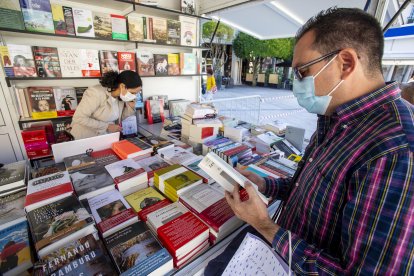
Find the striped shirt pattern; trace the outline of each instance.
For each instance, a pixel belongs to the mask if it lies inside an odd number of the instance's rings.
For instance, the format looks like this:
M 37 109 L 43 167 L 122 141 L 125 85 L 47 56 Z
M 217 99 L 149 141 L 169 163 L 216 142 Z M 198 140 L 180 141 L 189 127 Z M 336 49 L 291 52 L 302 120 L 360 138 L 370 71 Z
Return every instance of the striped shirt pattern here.
M 320 275 L 342 275 L 346 274 L 379 275 L 414 275 L 414 106 L 402 99 L 397 83 L 391 83 L 380 89 L 338 107 L 332 116 L 319 116 L 317 130 L 314 134 L 295 175 L 292 179 L 266 180 L 266 190 L 265 194 L 285 201 L 285 206 L 278 221 L 280 228 L 274 237 L 273 248 L 288 261 L 289 246 L 287 228 L 292 234 L 292 267 L 297 274 Z

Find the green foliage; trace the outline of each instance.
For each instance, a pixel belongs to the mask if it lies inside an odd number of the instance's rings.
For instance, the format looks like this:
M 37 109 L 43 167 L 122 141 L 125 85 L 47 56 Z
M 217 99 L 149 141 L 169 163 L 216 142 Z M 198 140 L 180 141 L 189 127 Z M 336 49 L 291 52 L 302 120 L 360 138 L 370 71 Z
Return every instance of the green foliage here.
M 230 27 L 222 23 L 220 23 L 215 36 L 216 39 L 223 42 L 230 42 L 233 38 L 233 36 L 234 30 Z M 217 24 L 217 23 L 218 22 L 210 21 L 203 24 L 202 33 L 202 35 L 203 39 L 210 40 L 213 34 Z

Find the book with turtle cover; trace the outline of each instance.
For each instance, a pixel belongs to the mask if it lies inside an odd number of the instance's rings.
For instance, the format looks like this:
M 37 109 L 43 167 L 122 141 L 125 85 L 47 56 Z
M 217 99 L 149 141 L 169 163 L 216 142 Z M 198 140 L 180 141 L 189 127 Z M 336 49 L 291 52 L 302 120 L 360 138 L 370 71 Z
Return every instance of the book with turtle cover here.
M 21 30 L 25 29 L 24 25 L 23 16 L 20 7 L 19 0 L 2 0 L 4 1 L 0 1 L 0 27 L 5 28 Z
M 8 44 L 8 49 L 13 68 L 13 76 L 18 77 L 37 77 L 37 75 L 34 61 L 32 51 L 30 46 L 22 45 Z
M 67 169 L 70 173 L 78 171 L 84 169 L 93 167 L 95 164 L 95 160 L 89 155 L 85 153 L 83 154 L 82 154 L 66 157 L 63 160 L 65 165 Z
M 155 75 L 154 64 L 154 56 L 151 52 L 143 50 L 138 50 L 136 54 L 138 69 L 138 74 L 141 76 L 153 76 Z
M 168 39 L 167 28 L 167 20 L 163 18 L 154 17 L 152 18 L 153 26 L 153 39 L 155 39 L 157 43 L 162 43 L 166 44 Z
M 29 87 L 27 90 L 27 95 L 29 99 L 29 111 L 34 119 L 52 118 L 57 117 L 56 106 L 54 97 L 53 88 L 51 87 Z
M 111 71 L 115 72 L 119 72 L 118 63 L 118 52 L 116 51 L 102 50 L 99 51 L 100 62 L 100 66 L 102 74 L 102 75 L 106 73 Z
M 77 101 L 75 88 L 71 87 L 54 87 L 53 90 L 54 90 L 54 94 L 56 105 L 57 112 L 58 116 L 73 116 L 77 107 Z
M 49 0 L 20 0 L 20 5 L 23 15 L 26 30 L 34 32 L 51 33 L 55 33 L 52 14 L 50 2 Z
M 38 76 L 39 77 L 58 77 L 58 78 L 62 77 L 61 69 L 58 54 L 57 48 L 53 47 L 43 47 L 33 46 L 32 49 Z
M 128 22 L 129 40 L 132 41 L 143 41 L 144 39 L 144 19 L 142 16 L 138 16 L 133 14 L 128 16 Z
M 75 26 L 73 16 L 72 8 L 70 7 L 63 6 L 62 9 L 63 9 L 64 17 L 66 25 L 67 35 L 75 36 L 76 32 L 75 31 Z
M 93 22 L 95 33 L 95 37 L 100 38 L 107 39 L 111 39 L 112 37 L 112 28 L 111 17 L 109 14 L 93 12 Z
M 42 257 L 36 265 L 35 275 L 68 275 L 69 273 L 72 275 L 114 275 L 116 274 L 111 261 L 102 242 L 99 238 L 96 232 L 67 243 L 63 245 L 59 248 Z
M 154 55 L 155 61 L 155 72 L 157 76 L 167 76 L 168 74 L 168 55 L 160 54 L 156 54 Z
M 168 75 L 180 75 L 180 54 L 168 54 Z
M 93 223 L 93 220 L 87 211 L 80 203 L 76 196 L 72 195 L 60 200 L 33 210 L 27 213 L 27 216 L 36 250 L 38 251 L 48 246 L 53 243 L 62 239 L 84 228 Z
M 72 8 L 73 17 L 74 21 L 75 27 L 76 36 L 91 37 L 95 37 L 95 32 L 94 28 L 92 12 L 89 10 L 76 8 Z
M 103 166 L 93 166 L 93 167 L 81 170 L 71 174 L 72 183 L 77 195 L 78 195 L 80 200 L 86 198 L 90 198 L 97 195 L 101 194 L 110 190 L 114 190 L 115 188 L 114 181 L 110 175 Z
M 65 35 L 67 34 L 67 31 L 65 19 L 62 5 L 52 3 L 51 6 L 52 13 L 54 26 L 56 34 Z
M 181 22 L 176 20 L 168 19 L 167 22 L 167 36 L 168 34 L 167 44 L 180 45 L 181 43 Z
M 117 268 L 119 273 L 124 273 L 127 275 L 147 275 L 153 273 L 153 275 L 164 275 L 173 269 L 172 257 L 170 255 L 161 245 L 146 226 L 144 222 L 137 222 L 105 238 L 105 242 L 112 258 Z
M 62 48 L 58 47 L 58 53 L 60 64 L 62 75 L 62 77 L 82 77 L 82 73 L 81 69 L 82 63 L 81 61 L 80 50 L 75 48 Z

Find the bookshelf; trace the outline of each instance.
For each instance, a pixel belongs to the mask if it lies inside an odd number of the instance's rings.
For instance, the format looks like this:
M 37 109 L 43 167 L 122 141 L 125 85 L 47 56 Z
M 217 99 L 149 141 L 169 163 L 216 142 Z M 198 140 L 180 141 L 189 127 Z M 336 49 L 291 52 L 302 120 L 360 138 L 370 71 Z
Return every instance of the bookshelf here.
M 67 118 L 72 118 L 72 116 L 59 116 L 61 117 L 44 118 L 40 119 L 26 118 L 20 118 L 18 123 L 21 130 L 25 129 L 24 128 L 24 124 L 29 123 L 45 121 L 52 121 L 59 120 Z

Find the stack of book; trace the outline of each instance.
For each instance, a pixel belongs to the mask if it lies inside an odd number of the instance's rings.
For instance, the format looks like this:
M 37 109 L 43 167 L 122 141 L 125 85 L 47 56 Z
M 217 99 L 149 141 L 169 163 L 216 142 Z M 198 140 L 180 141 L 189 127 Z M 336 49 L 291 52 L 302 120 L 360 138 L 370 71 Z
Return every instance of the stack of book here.
M 127 138 L 129 139 L 119 141 L 112 144 L 112 149 L 121 159 L 134 158 L 135 160 L 143 158 L 149 157 L 153 151 L 153 150 L 152 146 L 146 143 L 138 138 Z
M 191 152 L 180 147 L 174 147 L 170 148 L 161 150 L 158 151 L 158 155 L 171 164 L 180 164 L 189 163 L 195 161 L 198 157 L 198 156 Z
M 0 167 L 0 196 L 4 196 L 18 191 L 26 190 L 27 183 L 29 171 L 28 165 L 26 161 L 20 161 L 8 164 Z
M 152 179 L 154 175 L 154 171 L 161 169 L 170 165 L 165 161 L 158 155 L 153 156 L 138 160 L 136 160 L 136 163 L 144 169 L 147 173 L 148 180 Z

